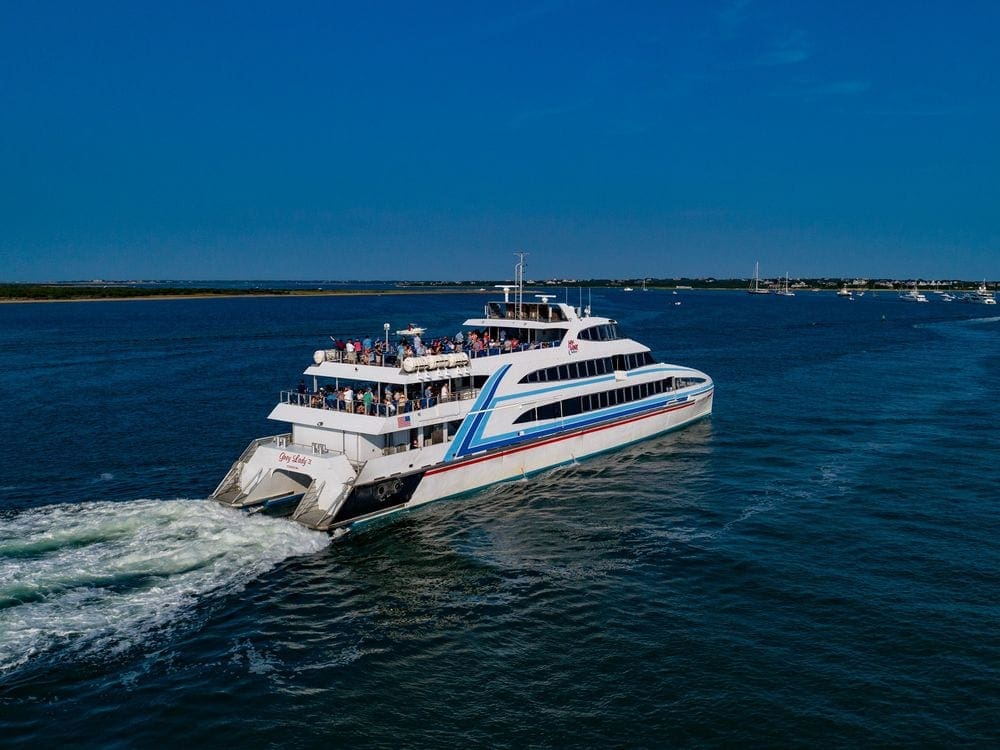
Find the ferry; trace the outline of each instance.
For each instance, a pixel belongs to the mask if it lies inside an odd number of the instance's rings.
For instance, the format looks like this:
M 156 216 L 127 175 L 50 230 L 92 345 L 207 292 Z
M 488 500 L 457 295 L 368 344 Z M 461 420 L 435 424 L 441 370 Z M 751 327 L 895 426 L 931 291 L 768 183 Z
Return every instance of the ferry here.
M 403 339 L 396 345 L 350 352 L 336 348 L 316 350 L 297 389 L 283 391 L 269 418 L 288 426 L 284 432 L 252 441 L 211 495 L 221 504 L 251 512 L 286 515 L 305 526 L 339 535 L 360 524 L 433 501 L 468 494 L 494 484 L 523 478 L 674 430 L 711 415 L 715 385 L 709 375 L 689 367 L 658 362 L 647 347 L 627 336 L 615 319 L 593 315 L 590 309 L 557 302 L 553 295 L 539 294 L 526 300 L 522 281 L 503 288 L 503 300 L 486 302 L 481 316 L 465 319 L 462 334 L 435 340 Z

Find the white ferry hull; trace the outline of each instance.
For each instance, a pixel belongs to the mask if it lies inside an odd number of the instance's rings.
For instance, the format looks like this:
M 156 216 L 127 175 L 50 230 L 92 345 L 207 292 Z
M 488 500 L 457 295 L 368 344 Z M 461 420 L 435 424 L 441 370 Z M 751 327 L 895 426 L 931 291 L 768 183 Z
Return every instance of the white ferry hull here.
M 498 483 L 522 479 L 544 471 L 618 449 L 679 428 L 711 415 L 714 392 L 712 387 L 701 393 L 634 416 L 572 430 L 453 461 L 443 461 L 443 446 L 434 446 L 407 457 L 407 464 L 386 460 L 373 461 L 357 477 L 341 454 L 318 456 L 280 436 L 254 441 L 213 495 L 218 501 L 253 512 L 270 512 L 271 504 L 290 494 L 302 498 L 297 505 L 281 512 L 292 512 L 293 519 L 312 528 L 328 531 L 344 529 L 434 501 L 468 494 Z M 298 487 L 288 479 L 298 480 Z
M 404 506 L 409 508 L 437 500 L 473 492 L 498 483 L 525 478 L 537 473 L 621 448 L 682 427 L 710 415 L 712 410 L 713 392 L 709 392 L 682 404 L 672 405 L 653 413 L 552 437 L 524 446 L 515 446 L 490 454 L 432 468 L 426 472 L 412 499 Z

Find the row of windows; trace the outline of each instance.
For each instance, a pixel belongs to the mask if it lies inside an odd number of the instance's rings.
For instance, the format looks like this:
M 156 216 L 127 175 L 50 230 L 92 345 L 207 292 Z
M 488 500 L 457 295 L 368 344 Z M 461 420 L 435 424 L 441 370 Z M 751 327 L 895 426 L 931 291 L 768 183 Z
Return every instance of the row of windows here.
M 591 341 L 603 341 L 620 339 L 625 337 L 618 332 L 616 324 L 610 323 L 591 327 L 581 330 L 579 334 L 579 339 Z
M 514 420 L 514 424 L 566 417 L 635 401 L 674 390 L 678 388 L 705 382 L 704 378 L 677 378 L 669 377 L 660 380 L 642 383 L 631 386 L 579 396 L 544 405 L 527 411 Z
M 502 307 L 500 302 L 488 302 L 487 307 L 487 315 L 491 318 L 499 318 L 546 321 L 566 321 L 566 317 L 561 308 L 542 303 L 522 302 L 519 310 L 517 302 L 505 302 Z
M 603 375 L 612 373 L 616 370 L 630 370 L 655 363 L 654 359 L 648 351 L 633 354 L 617 355 L 610 357 L 577 361 L 532 372 L 524 376 L 519 382 L 525 383 L 554 382 Z

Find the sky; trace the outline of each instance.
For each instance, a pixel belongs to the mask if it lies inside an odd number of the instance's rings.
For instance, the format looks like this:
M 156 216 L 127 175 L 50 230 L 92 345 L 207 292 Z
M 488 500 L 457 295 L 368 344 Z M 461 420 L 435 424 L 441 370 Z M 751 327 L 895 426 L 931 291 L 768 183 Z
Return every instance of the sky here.
M 622 2 L 249 2 L 8 2 L 0 6 L 0 282 L 94 279 L 512 279 L 515 250 L 529 252 L 526 278 L 749 277 L 759 261 L 761 276 L 1000 279 L 1000 3 L 765 0 Z

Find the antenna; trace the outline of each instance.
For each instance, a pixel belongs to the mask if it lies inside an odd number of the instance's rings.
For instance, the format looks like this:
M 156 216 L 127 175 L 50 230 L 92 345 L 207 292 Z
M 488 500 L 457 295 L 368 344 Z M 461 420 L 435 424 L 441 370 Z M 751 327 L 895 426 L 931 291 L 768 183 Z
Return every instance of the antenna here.
M 518 262 L 515 266 L 515 279 L 517 283 L 517 316 L 519 320 L 522 315 L 523 293 L 523 288 L 524 270 L 526 266 L 525 257 L 529 253 L 522 251 L 518 251 L 513 254 L 519 258 Z
M 535 294 L 534 296 L 541 299 L 543 304 L 548 304 L 549 300 L 554 298 L 558 295 L 548 294 Z
M 509 293 L 511 289 L 516 287 L 509 285 L 493 285 L 497 288 L 503 289 L 504 293 L 504 302 L 509 304 Z

